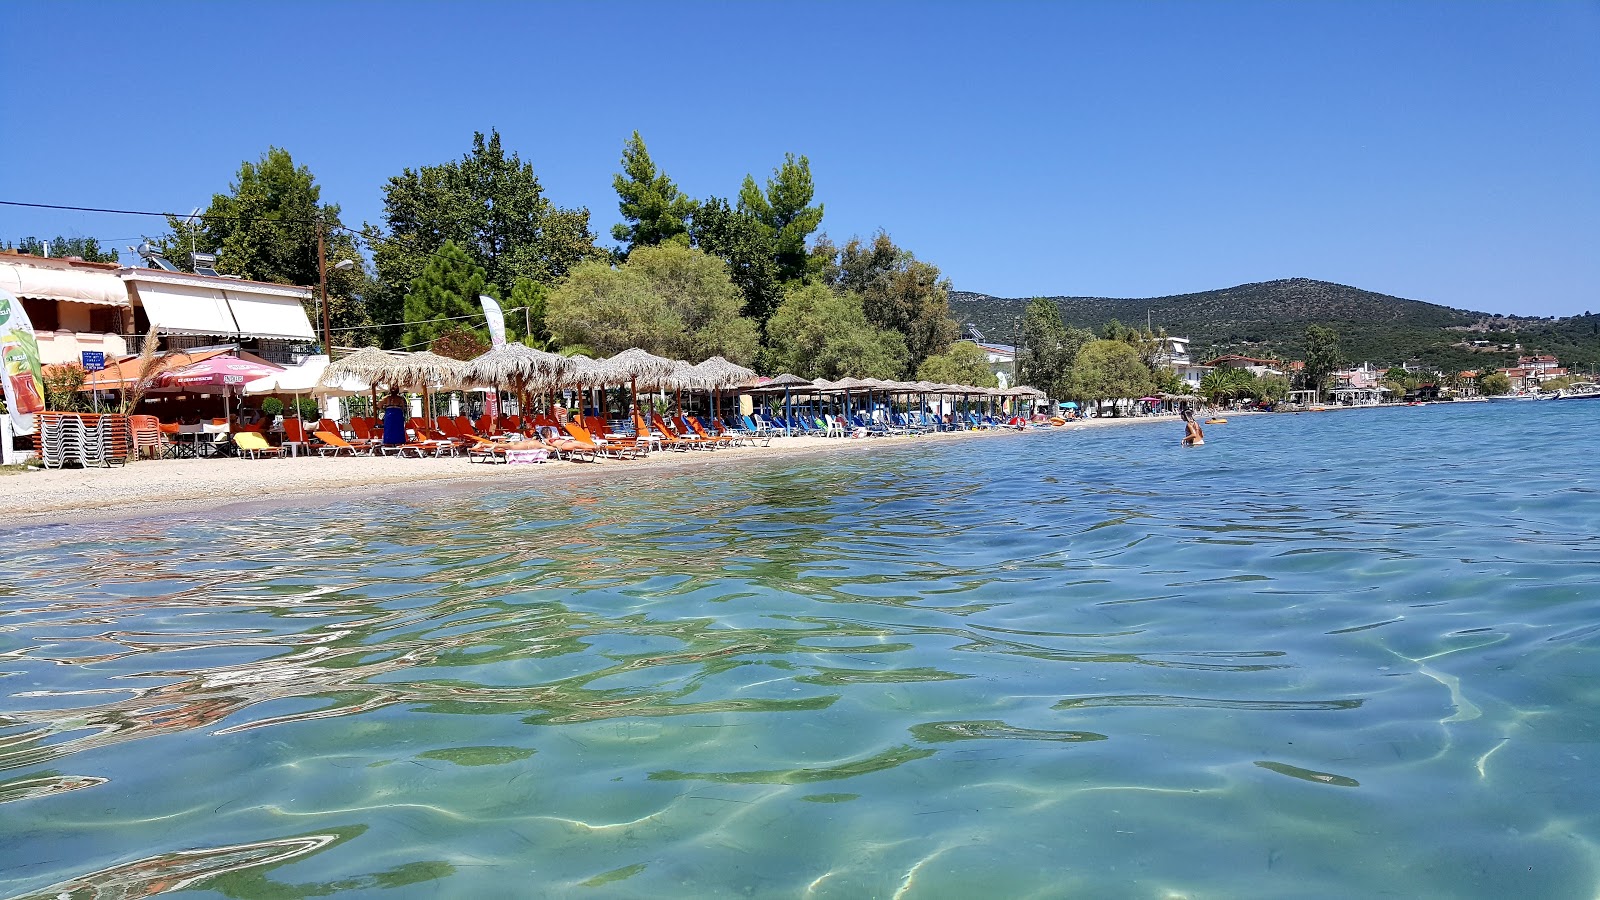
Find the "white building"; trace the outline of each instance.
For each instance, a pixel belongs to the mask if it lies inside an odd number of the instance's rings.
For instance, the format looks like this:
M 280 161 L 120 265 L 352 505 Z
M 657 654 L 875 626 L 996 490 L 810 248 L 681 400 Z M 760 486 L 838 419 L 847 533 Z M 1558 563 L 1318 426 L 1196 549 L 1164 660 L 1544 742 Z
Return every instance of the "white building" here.
M 139 267 L 124 267 L 118 271 L 136 311 L 133 335 L 142 336 L 152 324 L 163 338 L 165 350 L 233 343 L 273 363 L 295 364 L 309 354 L 318 337 L 303 304 L 313 299 L 312 289 L 222 276 L 211 276 Z
M 43 365 L 81 361 L 83 352 L 102 354 L 105 359 L 115 359 L 128 351 L 123 335 L 131 332 L 135 316 L 124 284 L 118 276 L 116 264 L 86 262 L 76 259 L 46 258 L 0 250 L 0 287 L 19 297 L 33 327 Z
M 1012 345 L 963 339 L 963 342 L 972 343 L 982 350 L 991 369 L 999 380 L 1001 389 L 1009 387 L 1015 379 L 1016 348 Z
M 1190 339 L 1186 337 L 1169 337 L 1164 338 L 1164 343 L 1157 358 L 1157 362 L 1174 370 L 1180 380 L 1193 391 L 1197 391 L 1206 373 L 1211 372 L 1213 367 L 1195 364 L 1190 353 Z
M 92 263 L 70 258 L 50 258 L 0 251 L 0 287 L 18 296 L 34 328 L 43 365 L 83 361 L 97 353 L 106 364 L 138 352 L 152 324 L 167 350 L 232 343 L 276 363 L 296 363 L 310 352 L 317 338 L 304 304 L 314 298 L 310 288 L 105 263 Z

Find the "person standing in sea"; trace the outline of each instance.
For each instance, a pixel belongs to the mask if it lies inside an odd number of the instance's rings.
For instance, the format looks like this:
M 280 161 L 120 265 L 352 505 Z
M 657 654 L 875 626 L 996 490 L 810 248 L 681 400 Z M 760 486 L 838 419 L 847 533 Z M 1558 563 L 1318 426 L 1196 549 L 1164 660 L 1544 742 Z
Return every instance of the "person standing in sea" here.
M 1181 443 L 1185 446 L 1199 446 L 1204 444 L 1203 433 L 1188 402 L 1180 402 L 1180 415 L 1186 425 L 1186 433 Z

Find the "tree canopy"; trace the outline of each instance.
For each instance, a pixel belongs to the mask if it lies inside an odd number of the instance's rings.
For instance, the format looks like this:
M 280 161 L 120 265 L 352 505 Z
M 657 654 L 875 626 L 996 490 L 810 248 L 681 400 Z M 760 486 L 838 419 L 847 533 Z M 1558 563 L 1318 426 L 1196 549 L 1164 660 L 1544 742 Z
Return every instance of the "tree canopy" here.
M 621 256 L 626 257 L 635 247 L 656 245 L 665 241 L 682 238 L 687 241 L 688 223 L 697 208 L 695 201 L 686 195 L 654 164 L 638 131 L 634 131 L 631 138 L 626 142 L 621 162 L 623 171 L 614 176 L 613 185 L 619 197 L 619 210 L 625 222 L 612 227 L 612 237 L 623 244 Z
M 477 331 L 472 327 L 482 320 L 482 307 L 478 296 L 487 294 L 498 299 L 498 289 L 488 283 L 484 269 L 453 242 L 448 241 L 430 258 L 423 270 L 412 282 L 411 289 L 406 295 L 404 309 L 406 325 L 401 341 L 407 349 L 426 349 L 442 335 L 463 329 Z
M 762 355 L 764 366 L 770 372 L 788 372 L 802 377 L 835 380 L 847 377 L 895 379 L 904 370 L 908 356 L 903 337 L 891 330 L 874 327 L 867 321 L 860 297 L 853 293 L 837 293 L 820 284 L 790 286 L 769 324 L 769 345 Z
M 76 237 L 70 238 L 59 235 L 52 239 L 42 240 L 34 236 L 23 237 L 16 245 L 6 244 L 5 249 L 36 256 L 46 256 L 46 245 L 48 245 L 48 256 L 58 258 L 79 257 L 88 262 L 100 262 L 115 263 L 120 260 L 115 249 L 102 249 L 96 237 Z
M 1094 339 L 1093 334 L 1085 330 L 1065 326 L 1058 305 L 1050 299 L 1036 298 L 1027 303 L 1021 324 L 1021 346 L 1017 348 L 1020 383 L 1036 387 L 1055 397 L 1073 396 L 1069 390 L 1069 379 L 1081 349 Z
M 1486 396 L 1498 396 L 1511 393 L 1512 385 L 1508 376 L 1499 372 L 1495 372 L 1480 377 L 1478 381 L 1479 392 Z
M 754 360 L 759 344 L 756 323 L 740 315 L 742 298 L 722 261 L 695 249 L 671 243 L 637 248 L 619 268 L 598 260 L 582 264 L 548 297 L 545 322 L 558 347 L 581 346 L 606 357 L 636 346 L 659 356 L 697 362 L 717 354 L 741 365 Z
M 520 277 L 552 286 L 584 261 L 605 257 L 589 227 L 589 210 L 558 208 L 546 197 L 532 167 L 515 153 L 505 154 L 498 131 L 487 136 L 475 132 L 471 150 L 459 160 L 411 169 L 390 178 L 384 186 L 386 237 L 367 227 L 381 286 L 370 301 L 377 321 L 389 321 L 401 305 L 404 289 L 426 266 L 431 255 L 447 241 L 454 242 L 485 270 L 487 281 L 507 297 Z
M 824 214 L 824 205 L 810 205 L 814 195 L 814 186 L 808 158 L 790 153 L 767 181 L 764 191 L 751 175 L 746 175 L 738 196 L 738 209 L 753 218 L 772 246 L 779 282 L 801 281 L 808 273 L 807 239 L 819 226 Z
M 908 372 L 916 369 L 926 358 L 945 352 L 960 331 L 949 310 L 950 284 L 935 266 L 918 260 L 910 252 L 897 247 L 887 233 L 880 231 L 869 244 L 854 236 L 838 249 L 825 235 L 819 238 L 811 253 L 821 281 L 838 291 L 859 294 L 869 324 L 898 332 L 904 338 L 908 352 Z
M 370 319 L 363 299 L 371 288 L 353 237 L 341 224 L 338 205 L 320 203 L 321 190 L 307 166 L 296 166 L 288 150 L 271 146 L 256 162 L 243 161 L 227 193 L 218 193 L 195 220 L 168 216 L 169 234 L 155 243 L 158 252 L 181 270 L 194 271 L 190 252 L 216 252 L 216 271 L 256 280 L 304 286 L 319 285 L 318 229 L 324 229 L 330 320 L 345 341 L 359 341 Z M 348 271 L 333 269 L 335 262 L 348 259 L 361 264 Z M 306 314 L 316 322 L 317 310 L 309 303 Z
M 983 349 L 968 341 L 960 341 L 951 345 L 946 352 L 928 357 L 917 370 L 916 379 L 944 384 L 968 385 L 982 387 L 998 387 L 998 380 Z
M 1154 378 L 1134 347 L 1120 340 L 1096 339 L 1084 345 L 1074 361 L 1064 394 L 1084 400 L 1096 402 L 1110 399 L 1135 398 L 1151 393 L 1155 388 Z
M 1319 325 L 1311 325 L 1305 329 L 1305 352 L 1303 376 L 1306 388 L 1316 390 L 1319 400 L 1331 374 L 1343 364 L 1338 333 L 1331 328 Z
M 730 277 L 742 294 L 744 315 L 751 317 L 764 327 L 784 295 L 772 242 L 766 231 L 752 215 L 734 208 L 725 199 L 713 197 L 701 204 L 693 216 L 690 231 L 693 245 L 706 253 L 720 258 L 728 265 Z

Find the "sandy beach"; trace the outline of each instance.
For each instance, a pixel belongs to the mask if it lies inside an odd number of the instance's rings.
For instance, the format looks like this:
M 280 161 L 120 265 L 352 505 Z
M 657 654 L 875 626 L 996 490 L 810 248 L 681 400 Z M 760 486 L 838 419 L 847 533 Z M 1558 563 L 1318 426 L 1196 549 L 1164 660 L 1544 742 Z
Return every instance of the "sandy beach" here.
M 314 499 L 373 492 L 401 486 L 437 488 L 476 484 L 495 490 L 594 478 L 619 478 L 635 473 L 706 469 L 785 458 L 847 454 L 923 442 L 978 440 L 1003 441 L 1021 434 L 1013 429 L 870 438 L 778 437 L 769 446 L 727 448 L 711 451 L 657 451 L 643 459 L 510 465 L 470 462 L 464 457 L 431 459 L 388 457 L 310 457 L 252 460 L 234 458 L 141 460 L 115 468 L 31 470 L 0 478 L 14 509 L 12 523 L 25 526 L 105 520 L 287 498 Z M 1042 431 L 1063 438 L 1086 429 L 1128 425 L 1168 425 L 1177 437 L 1182 428 L 1175 416 L 1092 419 Z

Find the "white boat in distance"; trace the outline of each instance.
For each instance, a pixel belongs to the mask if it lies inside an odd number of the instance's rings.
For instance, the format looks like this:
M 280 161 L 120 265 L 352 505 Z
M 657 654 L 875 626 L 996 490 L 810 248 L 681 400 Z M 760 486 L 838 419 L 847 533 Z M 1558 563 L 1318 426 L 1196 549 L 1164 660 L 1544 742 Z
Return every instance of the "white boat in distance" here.
M 1571 385 L 1557 392 L 1555 398 L 1561 400 L 1592 399 L 1600 399 L 1600 384 L 1589 382 L 1579 382 Z

